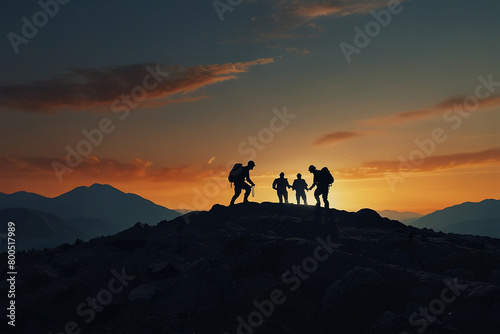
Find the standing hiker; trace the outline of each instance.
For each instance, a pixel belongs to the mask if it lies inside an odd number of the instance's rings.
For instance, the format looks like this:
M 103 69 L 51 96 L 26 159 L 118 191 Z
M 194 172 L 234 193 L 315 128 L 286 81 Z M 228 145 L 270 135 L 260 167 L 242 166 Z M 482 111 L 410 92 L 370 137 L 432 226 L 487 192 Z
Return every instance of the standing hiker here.
M 245 190 L 244 197 L 244 203 L 248 203 L 248 198 L 250 194 L 251 190 L 255 185 L 250 178 L 249 171 L 254 169 L 255 165 L 254 161 L 249 161 L 247 165 L 248 166 L 244 166 L 240 163 L 235 164 L 232 169 L 230 173 L 228 178 L 230 182 L 234 183 L 234 195 L 231 200 L 230 205 L 234 205 L 235 200 L 238 198 L 243 188 Z M 244 182 L 247 181 L 248 183 Z
M 317 202 L 316 206 L 320 207 L 321 206 L 319 197 L 322 196 L 324 204 L 325 204 L 325 208 L 329 208 L 328 195 L 329 187 L 334 181 L 333 177 L 327 167 L 323 167 L 321 170 L 317 170 L 314 165 L 309 165 L 309 171 L 314 175 L 313 179 L 313 183 L 309 190 L 312 190 L 316 186 L 317 188 L 314 193 L 314 198 L 315 196 Z
M 301 178 L 301 173 L 297 173 L 297 179 L 293 181 L 292 190 L 296 190 L 296 196 L 297 204 L 300 204 L 301 197 L 302 198 L 305 205 L 307 205 L 307 200 L 305 191 L 307 190 L 308 186 L 304 179 Z
M 283 198 L 285 202 L 287 205 L 288 203 L 288 195 L 287 188 L 291 188 L 291 187 L 288 182 L 288 179 L 284 178 L 284 172 L 280 172 L 280 178 L 275 179 L 272 185 L 273 189 L 277 190 L 277 194 L 279 198 L 279 203 L 283 203 Z

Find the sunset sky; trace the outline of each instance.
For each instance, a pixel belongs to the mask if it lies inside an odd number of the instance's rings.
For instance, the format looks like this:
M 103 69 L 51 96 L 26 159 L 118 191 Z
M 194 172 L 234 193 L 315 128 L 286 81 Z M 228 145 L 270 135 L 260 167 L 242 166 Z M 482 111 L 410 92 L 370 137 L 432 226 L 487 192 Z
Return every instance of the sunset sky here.
M 271 182 L 283 170 L 291 183 L 299 171 L 310 185 L 309 165 L 328 166 L 336 180 L 330 194 L 332 207 L 352 211 L 367 207 L 425 213 L 463 202 L 500 197 L 500 2 L 496 0 L 408 0 L 404 1 L 332 0 L 287 1 L 281 0 L 162 1 L 156 0 L 84 1 L 52 0 L 32 1 L 4 0 L 0 14 L 0 122 L 0 192 L 9 193 L 23 190 L 53 197 L 85 184 L 106 183 L 126 192 L 133 192 L 171 209 L 209 209 L 214 203 L 228 204 L 233 192 L 227 179 L 228 165 L 253 159 L 257 164 L 251 175 L 257 186 L 254 201 L 278 201 Z

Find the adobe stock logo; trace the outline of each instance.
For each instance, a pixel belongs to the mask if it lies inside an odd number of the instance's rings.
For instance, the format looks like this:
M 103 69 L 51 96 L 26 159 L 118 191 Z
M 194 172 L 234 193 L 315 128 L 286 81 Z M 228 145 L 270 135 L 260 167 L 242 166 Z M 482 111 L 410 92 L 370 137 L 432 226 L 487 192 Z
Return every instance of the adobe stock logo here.
M 96 127 L 90 130 L 84 129 L 81 132 L 85 138 L 78 142 L 74 148 L 67 144 L 65 148 L 67 155 L 60 161 L 56 160 L 51 163 L 52 168 L 59 182 L 63 182 L 63 174 L 70 173 L 84 161 L 94 161 L 90 156 L 95 148 L 102 144 L 106 134 L 111 134 L 116 128 L 117 121 L 107 117 L 101 118 Z M 130 94 L 123 94 L 118 98 L 113 101 L 110 107 L 111 111 L 118 114 L 117 119 L 123 122 L 129 115 L 130 111 L 139 107 L 140 102 L 146 100 L 148 94 L 160 86 L 160 85 L 170 73 L 162 71 L 158 63 L 155 69 L 148 64 L 145 68 L 146 74 L 141 82 L 130 90 Z
M 364 49 L 368 47 L 373 39 L 379 36 L 382 31 L 382 29 L 388 27 L 392 20 L 393 16 L 400 14 L 404 8 L 401 3 L 404 0 L 389 0 L 385 9 L 382 9 L 377 12 L 372 10 L 370 13 L 374 19 L 366 23 L 363 30 L 358 25 L 354 29 L 355 35 L 353 39 L 353 45 L 342 41 L 339 46 L 348 64 L 352 63 L 352 58 L 353 54 L 360 54 Z M 406 0 L 411 1 L 413 0 Z
M 332 241 L 332 235 L 327 235 L 326 240 L 319 236 L 315 239 L 317 244 L 311 256 L 303 258 L 300 264 L 294 264 L 280 276 L 280 282 L 289 289 L 274 288 L 268 295 L 270 297 L 261 301 L 254 299 L 252 303 L 254 310 L 249 313 L 246 317 L 238 316 L 236 319 L 237 325 L 235 334 L 250 334 L 254 333 L 256 329 L 263 325 L 266 319 L 270 318 L 275 312 L 278 306 L 284 304 L 287 300 L 287 293 L 292 293 L 298 290 L 302 283 L 308 280 L 319 268 L 321 263 L 328 261 L 334 253 L 338 245 Z M 225 331 L 224 334 L 231 334 Z
M 449 138 L 450 129 L 456 131 L 462 127 L 464 120 L 468 119 L 475 112 L 479 110 L 482 102 L 491 98 L 500 87 L 500 81 L 493 81 L 493 73 L 486 76 L 477 76 L 478 84 L 474 90 L 474 94 L 470 94 L 458 103 L 455 103 L 444 111 L 441 118 L 448 127 L 437 127 L 431 130 L 427 136 L 422 139 L 417 138 L 413 141 L 416 147 L 407 156 L 399 155 L 398 159 L 400 162 L 396 172 L 388 174 L 385 177 L 388 184 L 393 193 L 396 189 L 396 185 L 403 182 L 414 172 L 422 168 L 426 160 L 436 153 L 438 145 L 445 143 Z
M 213 3 L 214 8 L 218 15 L 221 22 L 224 21 L 224 13 L 227 11 L 231 12 L 233 11 L 235 7 L 239 6 L 243 1 L 244 0 L 228 0 L 224 1 L 218 0 L 214 0 Z
M 263 127 L 254 136 L 250 135 L 237 146 L 237 153 L 246 160 L 255 160 L 259 152 L 265 150 L 275 138 L 277 134 L 285 130 L 285 129 L 297 115 L 289 112 L 285 105 L 281 111 L 276 108 L 272 110 L 273 116 L 269 121 L 267 126 Z M 184 203 L 179 204 L 179 206 L 190 210 L 191 212 L 183 216 L 188 225 L 190 222 L 190 216 L 197 213 L 198 210 L 203 210 L 210 202 L 210 200 L 218 196 L 224 188 L 229 187 L 228 181 L 226 177 L 222 178 L 218 174 L 213 174 L 203 187 L 192 188 L 193 194 L 192 204 L 188 205 Z M 233 160 L 229 160 L 226 164 L 225 169 L 225 173 L 229 173 L 233 165 L 239 161 Z
M 70 2 L 70 0 L 47 0 L 45 1 L 41 0 L 37 2 L 41 9 L 32 15 L 32 19 L 30 21 L 25 15 L 21 19 L 23 24 L 21 28 L 21 35 L 11 32 L 7 33 L 7 37 L 15 53 L 19 54 L 19 46 L 22 44 L 26 44 L 38 34 L 39 28 L 42 28 L 48 24 L 50 18 L 54 18 L 59 13 L 60 5 L 64 5 Z
M 82 325 L 89 324 L 96 318 L 97 313 L 102 312 L 106 306 L 111 304 L 118 294 L 121 294 L 136 277 L 132 275 L 128 275 L 123 267 L 120 272 L 114 269 L 111 270 L 112 278 L 108 281 L 107 288 L 101 288 L 93 297 L 89 296 L 76 307 L 76 314 L 80 317 L 78 321 L 72 320 L 65 323 L 64 330 L 54 334 L 79 334 L 83 333 L 82 329 Z

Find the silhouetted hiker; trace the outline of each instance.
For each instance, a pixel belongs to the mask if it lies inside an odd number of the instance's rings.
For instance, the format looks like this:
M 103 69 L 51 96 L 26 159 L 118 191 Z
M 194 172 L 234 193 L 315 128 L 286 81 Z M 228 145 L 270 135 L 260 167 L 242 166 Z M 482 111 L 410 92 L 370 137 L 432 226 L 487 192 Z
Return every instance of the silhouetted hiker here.
M 322 196 L 325 206 L 325 208 L 329 208 L 328 195 L 329 185 L 334 182 L 333 177 L 327 167 L 323 167 L 321 170 L 317 170 L 314 165 L 309 165 L 309 171 L 314 175 L 313 180 L 313 185 L 308 189 L 311 190 L 316 186 L 318 186 L 314 193 L 314 198 L 315 196 L 317 202 L 315 206 L 321 206 L 319 197 Z
M 277 192 L 279 199 L 279 203 L 283 203 L 283 197 L 284 199 L 286 204 L 288 204 L 288 195 L 287 188 L 291 188 L 291 187 L 288 182 L 288 179 L 284 178 L 284 174 L 282 171 L 280 174 L 280 178 L 275 179 L 272 186 Z
M 234 205 L 235 200 L 238 198 L 243 188 L 245 190 L 244 199 L 243 203 L 248 203 L 248 198 L 250 194 L 251 190 L 255 185 L 251 179 L 250 180 L 249 171 L 255 167 L 255 163 L 253 161 L 249 161 L 247 165 L 248 166 L 244 166 L 240 163 L 235 164 L 232 169 L 230 173 L 228 178 L 230 182 L 234 183 L 234 189 L 235 193 L 231 200 L 230 205 Z M 246 183 L 245 180 L 251 184 Z
M 300 199 L 302 198 L 305 205 L 307 205 L 307 200 L 305 190 L 306 190 L 308 186 L 304 179 L 301 178 L 301 174 L 299 172 L 297 175 L 297 179 L 293 181 L 292 189 L 296 191 L 296 196 L 297 204 L 300 204 Z

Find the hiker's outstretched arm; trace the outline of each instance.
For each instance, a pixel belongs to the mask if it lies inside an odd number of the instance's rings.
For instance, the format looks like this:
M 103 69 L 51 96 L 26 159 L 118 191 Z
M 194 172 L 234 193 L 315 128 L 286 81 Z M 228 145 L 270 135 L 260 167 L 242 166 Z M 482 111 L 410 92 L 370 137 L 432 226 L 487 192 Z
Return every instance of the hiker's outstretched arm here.
M 249 174 L 246 178 L 249 183 L 253 186 L 255 186 L 255 185 L 252 180 L 251 181 Z

